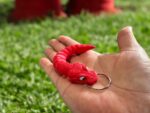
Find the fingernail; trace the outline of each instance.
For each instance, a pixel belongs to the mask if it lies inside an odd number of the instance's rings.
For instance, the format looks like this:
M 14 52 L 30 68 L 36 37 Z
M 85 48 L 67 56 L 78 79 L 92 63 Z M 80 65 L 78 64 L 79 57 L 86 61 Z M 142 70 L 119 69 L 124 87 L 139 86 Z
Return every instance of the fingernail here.
M 50 43 L 50 45 L 56 41 L 56 39 L 51 39 L 48 43 L 49 45 Z
M 131 33 L 132 31 L 132 27 L 130 26 L 129 25 L 128 29 Z
M 51 39 L 51 42 L 55 42 L 57 40 L 55 39 Z
M 121 31 L 125 31 L 132 32 L 132 27 L 130 26 L 126 26 L 128 27 L 124 27 Z

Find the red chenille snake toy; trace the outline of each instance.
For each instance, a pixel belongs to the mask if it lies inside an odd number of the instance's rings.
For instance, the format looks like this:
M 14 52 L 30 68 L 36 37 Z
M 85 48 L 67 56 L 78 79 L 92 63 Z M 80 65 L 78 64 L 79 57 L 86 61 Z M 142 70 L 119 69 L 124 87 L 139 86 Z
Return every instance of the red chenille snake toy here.
M 79 55 L 91 49 L 95 48 L 94 46 L 87 44 L 77 44 L 75 45 L 69 46 L 65 48 L 59 52 L 54 56 L 53 61 L 54 67 L 56 71 L 57 72 L 61 75 L 65 76 L 70 82 L 77 84 L 83 84 L 92 85 L 97 82 L 98 78 L 98 77 L 95 71 L 93 71 L 87 68 L 84 64 L 76 62 L 77 63 L 71 63 L 73 64 L 69 63 L 69 62 L 72 56 L 77 55 Z

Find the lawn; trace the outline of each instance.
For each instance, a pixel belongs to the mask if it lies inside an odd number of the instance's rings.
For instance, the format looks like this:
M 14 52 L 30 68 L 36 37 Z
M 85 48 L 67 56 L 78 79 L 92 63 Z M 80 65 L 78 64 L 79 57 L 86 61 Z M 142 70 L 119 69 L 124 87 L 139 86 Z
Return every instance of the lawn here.
M 0 0 L 0 113 L 64 113 L 70 113 L 69 109 L 65 105 L 59 95 L 57 91 L 49 79 L 39 65 L 39 60 L 43 55 L 45 47 L 46 49 L 48 40 L 56 38 L 60 35 L 67 35 L 82 43 L 89 43 L 93 44 L 97 47 L 96 51 L 103 53 L 111 53 L 118 52 L 116 37 L 117 37 L 117 33 L 122 27 L 130 25 L 132 26 L 136 37 L 140 44 L 145 48 L 149 55 L 150 55 L 150 4 L 150 0 L 123 0 L 116 0 L 116 5 L 122 8 L 123 12 L 117 15 L 103 15 L 95 17 L 89 14 L 83 14 L 69 18 L 65 20 L 56 20 L 49 18 L 49 17 L 43 20 L 34 22 L 24 22 L 16 24 L 9 23 L 5 20 L 7 16 L 13 7 L 12 0 Z

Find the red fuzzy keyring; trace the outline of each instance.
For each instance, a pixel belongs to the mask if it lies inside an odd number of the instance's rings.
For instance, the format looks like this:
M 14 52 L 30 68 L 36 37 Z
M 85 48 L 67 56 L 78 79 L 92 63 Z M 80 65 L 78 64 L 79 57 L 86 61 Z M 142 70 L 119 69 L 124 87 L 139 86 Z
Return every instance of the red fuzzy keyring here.
M 65 76 L 67 79 L 73 83 L 78 84 L 83 84 L 92 85 L 97 82 L 98 78 L 97 73 L 94 71 L 87 68 L 84 64 L 76 62 L 77 63 L 69 63 L 69 59 L 70 60 L 72 56 L 77 55 L 79 55 L 91 49 L 95 48 L 94 46 L 87 44 L 78 44 L 70 46 L 69 46 L 65 48 L 59 52 L 54 56 L 53 62 L 55 70 L 61 75 Z
M 54 56 L 53 61 L 54 67 L 56 71 L 57 72 L 61 75 L 67 78 L 71 83 L 80 84 L 84 84 L 93 87 L 88 87 L 97 90 L 103 90 L 109 88 L 111 84 L 111 78 L 108 76 L 104 74 L 101 74 L 97 73 L 93 70 L 91 70 L 84 65 L 84 64 L 76 62 L 75 63 L 71 63 L 69 62 L 72 56 L 79 55 L 86 52 L 87 51 L 92 49 L 96 47 L 95 46 L 87 44 L 75 44 L 77 45 L 72 45 L 65 48 L 60 51 Z M 108 82 L 108 84 L 102 85 L 101 82 L 100 76 L 102 76 L 106 78 Z M 97 81 L 98 84 L 98 82 L 104 87 L 99 87 L 99 85 L 94 85 Z

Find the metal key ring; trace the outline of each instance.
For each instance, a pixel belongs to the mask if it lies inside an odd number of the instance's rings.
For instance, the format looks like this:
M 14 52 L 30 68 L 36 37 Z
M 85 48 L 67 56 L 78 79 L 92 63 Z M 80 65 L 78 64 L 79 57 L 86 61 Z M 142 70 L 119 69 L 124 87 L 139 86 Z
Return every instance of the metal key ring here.
M 111 86 L 112 82 L 111 78 L 108 76 L 104 74 L 99 74 L 99 73 L 96 75 L 103 76 L 108 80 L 108 84 L 102 88 L 98 89 L 99 88 L 94 88 L 87 86 L 90 88 L 96 90 L 103 90 L 107 89 Z

